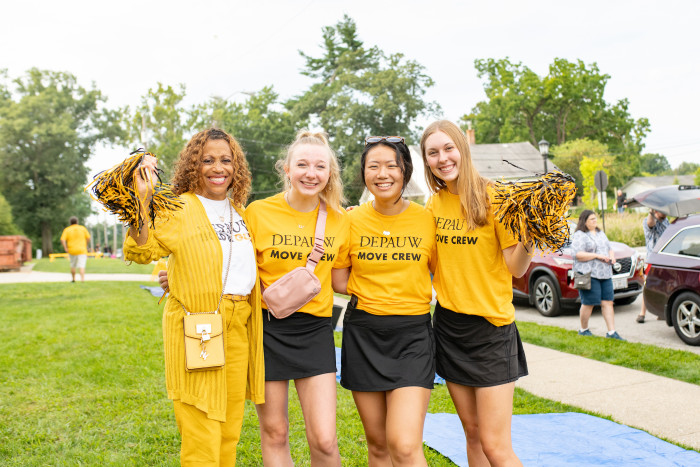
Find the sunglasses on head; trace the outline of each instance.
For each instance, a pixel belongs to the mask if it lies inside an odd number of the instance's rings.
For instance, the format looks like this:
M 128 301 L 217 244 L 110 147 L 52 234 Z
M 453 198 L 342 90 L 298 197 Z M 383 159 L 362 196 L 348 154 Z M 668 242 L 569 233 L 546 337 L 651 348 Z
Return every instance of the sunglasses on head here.
M 365 146 L 371 144 L 378 143 L 384 141 L 391 143 L 405 143 L 405 138 L 398 136 L 370 136 L 365 138 Z

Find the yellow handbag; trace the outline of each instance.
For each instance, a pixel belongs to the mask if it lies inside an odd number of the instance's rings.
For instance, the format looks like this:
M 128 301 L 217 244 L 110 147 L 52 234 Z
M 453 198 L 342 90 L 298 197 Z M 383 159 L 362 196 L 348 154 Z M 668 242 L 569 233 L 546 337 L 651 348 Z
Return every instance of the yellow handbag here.
M 190 313 L 181 302 L 185 314 L 183 321 L 186 371 L 212 370 L 223 367 L 225 363 L 225 357 L 223 327 L 223 317 L 219 312 L 222 299 L 229 272 L 232 252 L 233 237 L 231 234 L 231 246 L 229 253 L 226 273 L 222 287 L 221 295 L 216 310 L 209 312 Z M 233 209 L 229 203 L 231 222 L 233 217 Z

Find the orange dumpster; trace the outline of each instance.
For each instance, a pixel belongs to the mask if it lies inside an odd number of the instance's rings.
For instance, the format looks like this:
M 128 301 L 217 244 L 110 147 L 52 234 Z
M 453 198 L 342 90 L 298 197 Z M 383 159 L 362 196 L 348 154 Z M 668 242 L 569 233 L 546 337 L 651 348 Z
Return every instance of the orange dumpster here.
M 24 236 L 18 235 L 12 235 L 10 236 L 0 236 L 0 270 L 4 270 L 19 269 L 23 263 L 32 259 L 32 244 L 31 240 Z

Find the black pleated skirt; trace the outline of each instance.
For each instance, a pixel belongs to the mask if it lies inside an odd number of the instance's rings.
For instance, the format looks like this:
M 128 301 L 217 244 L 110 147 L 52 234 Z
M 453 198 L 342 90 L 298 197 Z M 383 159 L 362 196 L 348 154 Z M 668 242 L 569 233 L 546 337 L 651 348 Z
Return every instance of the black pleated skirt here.
M 297 312 L 284 319 L 277 319 L 263 309 L 263 340 L 265 364 L 265 381 L 272 381 L 290 380 L 336 372 L 335 357 L 335 349 L 331 317 L 319 317 L 301 312 Z
M 435 346 L 430 314 L 414 316 L 384 315 L 374 315 L 349 306 L 344 315 L 343 330 L 343 341 L 341 355 L 341 385 L 348 390 L 368 392 L 379 391 L 387 391 L 403 387 L 415 386 L 432 389 L 435 376 Z
M 438 302 L 436 306 L 433 320 L 436 344 L 436 361 L 437 373 L 447 381 L 471 387 L 485 387 L 496 386 L 512 382 L 528 374 L 526 358 L 520 337 L 515 322 L 505 326 L 495 326 L 481 316 L 462 314 L 443 308 Z

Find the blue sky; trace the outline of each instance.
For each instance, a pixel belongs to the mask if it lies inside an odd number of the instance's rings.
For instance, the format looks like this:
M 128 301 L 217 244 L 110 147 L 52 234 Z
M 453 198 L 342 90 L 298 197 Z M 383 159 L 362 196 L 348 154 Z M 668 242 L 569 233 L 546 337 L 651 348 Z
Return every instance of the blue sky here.
M 271 84 L 284 100 L 302 92 L 311 82 L 298 73 L 304 63 L 297 50 L 318 56 L 322 27 L 335 24 L 346 12 L 357 22 L 360 38 L 368 45 L 376 45 L 388 53 L 401 53 L 422 64 L 436 83 L 426 97 L 441 104 L 445 118 L 456 120 L 485 96 L 473 65 L 475 59 L 511 57 L 543 76 L 554 57 L 597 63 L 601 71 L 610 75 L 605 97 L 609 102 L 628 97 L 633 118 L 648 117 L 652 130 L 646 141 L 646 151 L 664 154 L 674 168 L 684 161 L 700 161 L 700 90 L 696 82 L 700 73 L 698 56 L 700 3 L 694 0 L 664 1 L 498 1 L 484 2 L 435 0 L 431 2 L 407 0 L 401 2 L 316 0 L 200 1 L 125 0 L 120 2 L 38 1 L 3 4 L 3 26 L 0 30 L 0 68 L 6 68 L 14 78 L 31 67 L 69 71 L 86 87 L 92 82 L 109 98 L 109 106 L 137 105 L 141 96 L 158 82 L 187 85 L 188 103 L 201 102 L 214 95 L 244 99 L 243 94 Z M 120 149 L 100 149 L 90 162 L 93 173 L 117 162 L 127 155 Z

